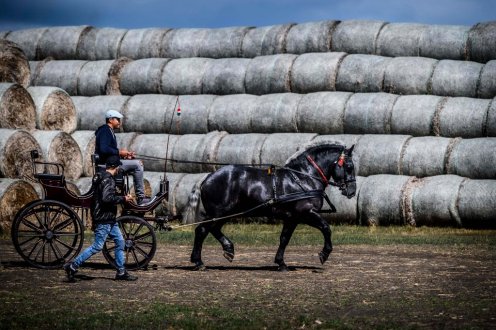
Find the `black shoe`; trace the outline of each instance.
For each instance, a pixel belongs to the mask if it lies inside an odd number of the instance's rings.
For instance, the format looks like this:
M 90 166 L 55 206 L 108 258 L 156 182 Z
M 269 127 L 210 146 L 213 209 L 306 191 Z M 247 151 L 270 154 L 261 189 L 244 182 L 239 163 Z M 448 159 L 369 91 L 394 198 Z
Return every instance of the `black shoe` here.
M 151 200 L 151 198 L 146 196 L 142 196 L 144 197 L 138 197 L 137 202 L 139 206 L 148 204 Z
M 118 272 L 115 277 L 115 280 L 131 281 L 135 281 L 139 278 L 138 277 L 130 274 L 126 271 L 125 271 L 121 273 Z
M 65 271 L 69 282 L 74 282 L 75 280 L 75 278 L 74 277 L 77 272 L 77 270 L 70 261 L 69 263 L 64 264 L 63 268 Z

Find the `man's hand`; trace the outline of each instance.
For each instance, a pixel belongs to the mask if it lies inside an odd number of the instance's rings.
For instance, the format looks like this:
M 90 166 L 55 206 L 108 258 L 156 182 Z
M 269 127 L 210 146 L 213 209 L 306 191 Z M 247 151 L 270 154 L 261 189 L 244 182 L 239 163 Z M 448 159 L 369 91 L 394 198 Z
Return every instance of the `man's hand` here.
M 129 151 L 125 149 L 120 149 L 119 152 L 119 156 L 122 158 L 127 158 L 127 157 L 129 153 Z
M 134 199 L 132 197 L 129 193 L 128 195 L 124 196 L 126 202 L 128 202 Z

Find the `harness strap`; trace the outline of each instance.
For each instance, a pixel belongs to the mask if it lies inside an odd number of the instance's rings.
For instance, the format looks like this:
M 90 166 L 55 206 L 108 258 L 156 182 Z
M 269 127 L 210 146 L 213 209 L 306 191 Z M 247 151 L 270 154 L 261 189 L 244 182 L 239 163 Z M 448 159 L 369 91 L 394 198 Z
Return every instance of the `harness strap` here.
M 329 181 L 328 180 L 324 174 L 322 169 L 320 167 L 313 159 L 310 155 L 307 155 L 306 157 L 307 159 L 317 171 L 321 178 L 321 179 L 325 186 L 329 185 Z

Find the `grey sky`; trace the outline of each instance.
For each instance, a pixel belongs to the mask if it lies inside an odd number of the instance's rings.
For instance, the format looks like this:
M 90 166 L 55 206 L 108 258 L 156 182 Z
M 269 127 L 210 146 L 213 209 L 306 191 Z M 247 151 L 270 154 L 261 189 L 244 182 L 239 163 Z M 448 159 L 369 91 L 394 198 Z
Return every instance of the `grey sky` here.
M 321 0 L 163 0 L 6 0 L 0 0 L 0 30 L 12 30 L 30 27 L 68 25 L 90 25 L 98 27 L 134 28 L 149 27 L 197 27 L 262 26 L 292 22 L 297 23 L 324 20 L 372 19 L 393 22 L 413 22 L 433 24 L 471 25 L 484 21 L 496 20 L 496 0 Z

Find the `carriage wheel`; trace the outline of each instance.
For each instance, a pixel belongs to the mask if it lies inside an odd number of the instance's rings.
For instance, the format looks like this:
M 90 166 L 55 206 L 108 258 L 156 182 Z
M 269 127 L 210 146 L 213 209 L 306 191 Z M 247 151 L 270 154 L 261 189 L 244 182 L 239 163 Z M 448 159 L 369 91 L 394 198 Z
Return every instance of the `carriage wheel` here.
M 153 257 L 156 250 L 156 238 L 153 226 L 141 218 L 133 216 L 122 216 L 117 219 L 125 242 L 124 254 L 125 256 L 125 267 L 129 270 L 134 270 L 146 267 Z M 109 263 L 114 267 L 117 268 L 115 261 L 115 244 L 112 239 L 107 239 L 104 246 L 103 251 L 104 256 Z
M 38 268 L 49 269 L 53 269 L 60 268 L 65 262 L 70 260 L 76 256 L 80 251 L 82 247 L 84 236 L 84 232 L 83 225 L 77 214 L 66 204 L 52 200 L 40 200 L 32 203 L 18 212 L 13 222 L 11 234 L 14 246 L 17 251 L 27 263 Z

